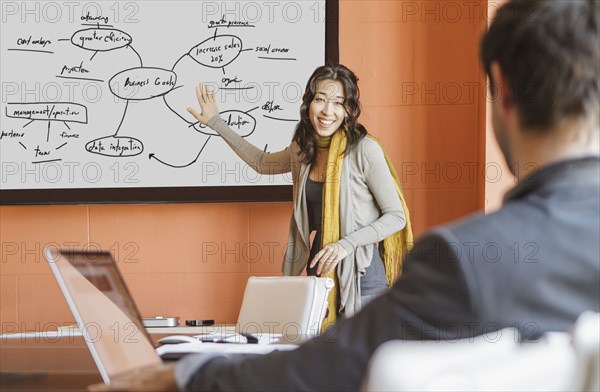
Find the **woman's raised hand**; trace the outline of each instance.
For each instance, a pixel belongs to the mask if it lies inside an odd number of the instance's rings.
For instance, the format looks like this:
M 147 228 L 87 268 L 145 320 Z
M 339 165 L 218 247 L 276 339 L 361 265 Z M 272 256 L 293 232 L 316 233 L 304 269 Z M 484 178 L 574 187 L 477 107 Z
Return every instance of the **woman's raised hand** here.
M 210 118 L 219 113 L 217 105 L 215 101 L 214 92 L 208 90 L 207 84 L 200 83 L 196 88 L 196 94 L 197 98 L 200 108 L 200 113 L 196 112 L 195 108 L 188 107 L 187 110 L 194 118 L 204 125 L 207 123 Z

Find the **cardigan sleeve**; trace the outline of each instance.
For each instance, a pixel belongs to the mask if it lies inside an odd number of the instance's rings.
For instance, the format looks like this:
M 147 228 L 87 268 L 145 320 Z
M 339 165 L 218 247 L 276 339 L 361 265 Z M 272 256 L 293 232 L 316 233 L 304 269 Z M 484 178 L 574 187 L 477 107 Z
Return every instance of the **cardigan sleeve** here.
M 291 171 L 291 162 L 292 152 L 289 146 L 279 152 L 268 153 L 261 150 L 243 138 L 229 127 L 221 117 L 217 114 L 207 122 L 207 126 L 217 132 L 241 159 L 260 174 L 277 174 L 286 173 Z
M 364 172 L 363 177 L 379 208 L 381 213 L 380 217 L 369 225 L 360 228 L 339 240 L 338 242 L 348 253 L 353 253 L 357 247 L 379 242 L 385 238 L 403 229 L 406 224 L 406 219 L 403 207 L 399 196 L 395 186 L 394 179 L 387 164 L 384 153 L 378 143 L 374 142 L 369 142 L 364 144 Z

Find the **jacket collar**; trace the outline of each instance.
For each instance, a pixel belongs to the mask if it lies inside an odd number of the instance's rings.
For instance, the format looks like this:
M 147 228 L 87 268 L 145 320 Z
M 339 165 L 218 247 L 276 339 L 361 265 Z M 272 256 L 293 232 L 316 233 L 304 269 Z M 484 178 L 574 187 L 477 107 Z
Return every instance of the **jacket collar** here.
M 574 185 L 583 182 L 591 186 L 600 184 L 599 176 L 600 160 L 600 156 L 588 156 L 588 157 L 566 160 L 558 162 L 542 167 L 519 181 L 517 185 L 505 194 L 503 202 L 505 203 L 522 198 L 541 189 L 564 184 Z

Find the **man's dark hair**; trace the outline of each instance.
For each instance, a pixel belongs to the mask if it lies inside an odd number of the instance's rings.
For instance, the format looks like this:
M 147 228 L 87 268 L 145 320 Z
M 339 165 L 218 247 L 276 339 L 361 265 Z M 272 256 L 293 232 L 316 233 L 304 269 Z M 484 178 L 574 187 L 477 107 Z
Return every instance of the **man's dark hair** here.
M 492 62 L 497 61 L 508 81 L 518 112 L 521 125 L 526 128 L 542 130 L 554 127 L 563 119 L 587 117 L 598 121 L 600 101 L 599 96 L 600 49 L 599 28 L 600 0 L 514 0 L 500 8 L 488 31 L 482 39 L 481 56 L 485 70 L 493 83 L 490 70 Z M 495 94 L 508 94 L 503 91 L 496 91 Z

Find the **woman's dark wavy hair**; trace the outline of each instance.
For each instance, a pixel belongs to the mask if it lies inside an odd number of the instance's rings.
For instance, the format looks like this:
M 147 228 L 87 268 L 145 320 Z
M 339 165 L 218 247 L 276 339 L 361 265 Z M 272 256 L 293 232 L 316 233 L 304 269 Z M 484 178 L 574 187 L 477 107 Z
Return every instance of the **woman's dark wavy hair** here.
M 347 146 L 345 152 L 349 151 L 357 143 L 367 135 L 367 129 L 361 124 L 357 122 L 361 112 L 360 95 L 358 84 L 358 79 L 352 71 L 343 65 L 339 64 L 329 64 L 317 68 L 308 80 L 302 100 L 300 111 L 300 121 L 296 127 L 293 139 L 300 147 L 301 154 L 303 154 L 302 161 L 307 164 L 313 163 L 316 156 L 316 146 L 317 136 L 310 120 L 309 111 L 309 107 L 315 96 L 318 82 L 324 80 L 332 80 L 341 82 L 344 87 L 345 97 L 344 105 L 347 115 L 341 126 L 341 128 L 345 134 L 347 139 Z

